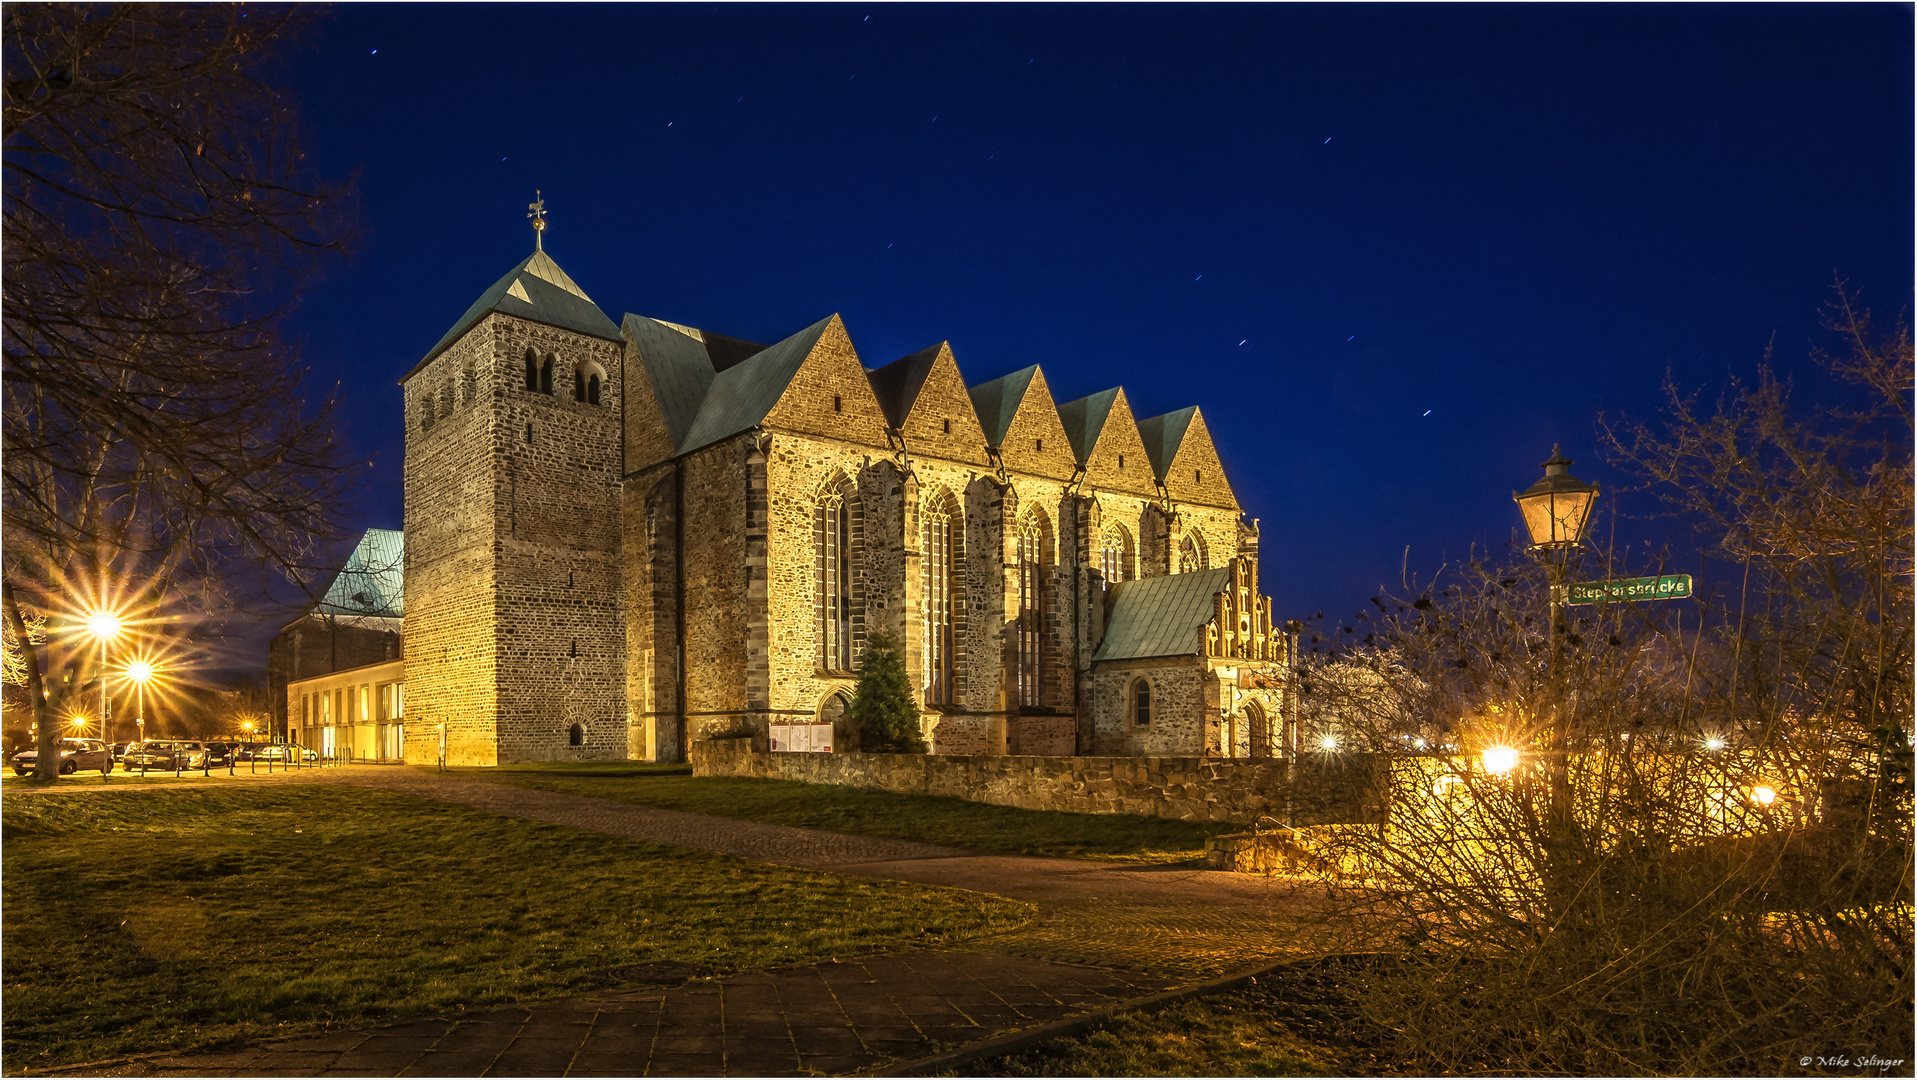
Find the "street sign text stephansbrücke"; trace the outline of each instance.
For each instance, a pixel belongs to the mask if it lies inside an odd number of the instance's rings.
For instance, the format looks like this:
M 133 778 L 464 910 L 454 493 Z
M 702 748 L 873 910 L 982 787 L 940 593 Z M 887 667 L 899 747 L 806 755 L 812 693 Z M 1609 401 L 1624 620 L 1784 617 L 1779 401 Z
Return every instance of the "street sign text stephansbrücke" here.
M 1579 583 L 1566 585 L 1564 602 L 1568 605 L 1585 605 L 1598 603 L 1687 598 L 1692 595 L 1692 576 L 1687 574 Z

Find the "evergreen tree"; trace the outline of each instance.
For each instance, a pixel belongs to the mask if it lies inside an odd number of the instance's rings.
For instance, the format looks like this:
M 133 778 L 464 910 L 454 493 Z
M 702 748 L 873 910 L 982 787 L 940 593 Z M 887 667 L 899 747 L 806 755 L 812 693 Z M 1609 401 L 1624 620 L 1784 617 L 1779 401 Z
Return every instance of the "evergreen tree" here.
M 906 673 L 900 644 L 894 636 L 881 633 L 869 637 L 863 651 L 856 691 L 847 713 L 859 732 L 862 749 L 879 752 L 926 753 L 927 748 L 920 732 L 919 713 Z

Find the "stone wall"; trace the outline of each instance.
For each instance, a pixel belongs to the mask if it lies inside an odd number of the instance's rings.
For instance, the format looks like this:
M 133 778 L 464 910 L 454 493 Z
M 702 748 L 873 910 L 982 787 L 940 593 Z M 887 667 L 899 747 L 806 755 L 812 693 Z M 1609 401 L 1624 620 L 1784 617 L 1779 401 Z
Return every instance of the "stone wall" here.
M 1024 809 L 1133 814 L 1182 820 L 1254 823 L 1264 818 L 1282 824 L 1309 825 L 1383 822 L 1384 808 L 1380 758 L 1358 754 L 1315 757 L 1300 762 L 1169 757 L 972 756 L 844 753 L 771 753 L 753 750 L 748 739 L 717 739 L 692 743 L 690 756 L 695 776 L 737 776 L 792 780 L 905 793 L 947 796 Z

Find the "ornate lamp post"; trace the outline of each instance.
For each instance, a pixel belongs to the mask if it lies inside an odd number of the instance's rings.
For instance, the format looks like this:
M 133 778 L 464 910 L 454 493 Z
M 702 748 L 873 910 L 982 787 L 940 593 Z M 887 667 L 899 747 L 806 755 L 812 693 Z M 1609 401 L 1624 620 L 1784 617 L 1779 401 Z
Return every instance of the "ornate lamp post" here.
M 1599 488 L 1578 479 L 1567 472 L 1572 461 L 1563 457 L 1557 444 L 1550 458 L 1541 464 L 1546 475 L 1526 491 L 1513 493 L 1531 540 L 1530 551 L 1546 568 L 1550 579 L 1548 676 L 1552 701 L 1551 792 L 1553 814 L 1561 823 L 1569 821 L 1568 735 L 1559 682 L 1558 659 L 1560 644 L 1558 621 L 1569 569 L 1582 544 Z

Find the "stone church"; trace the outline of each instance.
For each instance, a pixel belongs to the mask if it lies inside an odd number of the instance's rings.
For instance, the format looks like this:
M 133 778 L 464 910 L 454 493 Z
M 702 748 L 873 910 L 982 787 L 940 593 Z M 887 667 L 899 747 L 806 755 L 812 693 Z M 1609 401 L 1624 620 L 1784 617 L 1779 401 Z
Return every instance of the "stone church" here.
M 614 323 L 539 245 L 473 303 L 400 383 L 405 396 L 404 529 L 405 759 L 470 764 L 581 759 L 679 760 L 701 738 L 751 738 L 759 749 L 855 749 L 843 719 L 867 640 L 883 632 L 901 642 L 927 742 L 939 754 L 1270 756 L 1290 738 L 1283 678 L 1291 646 L 1258 588 L 1258 526 L 1245 520 L 1197 407 L 1139 420 L 1119 387 L 1060 403 L 1037 365 L 969 387 L 947 342 L 869 369 L 836 314 L 769 345 L 636 314 Z

